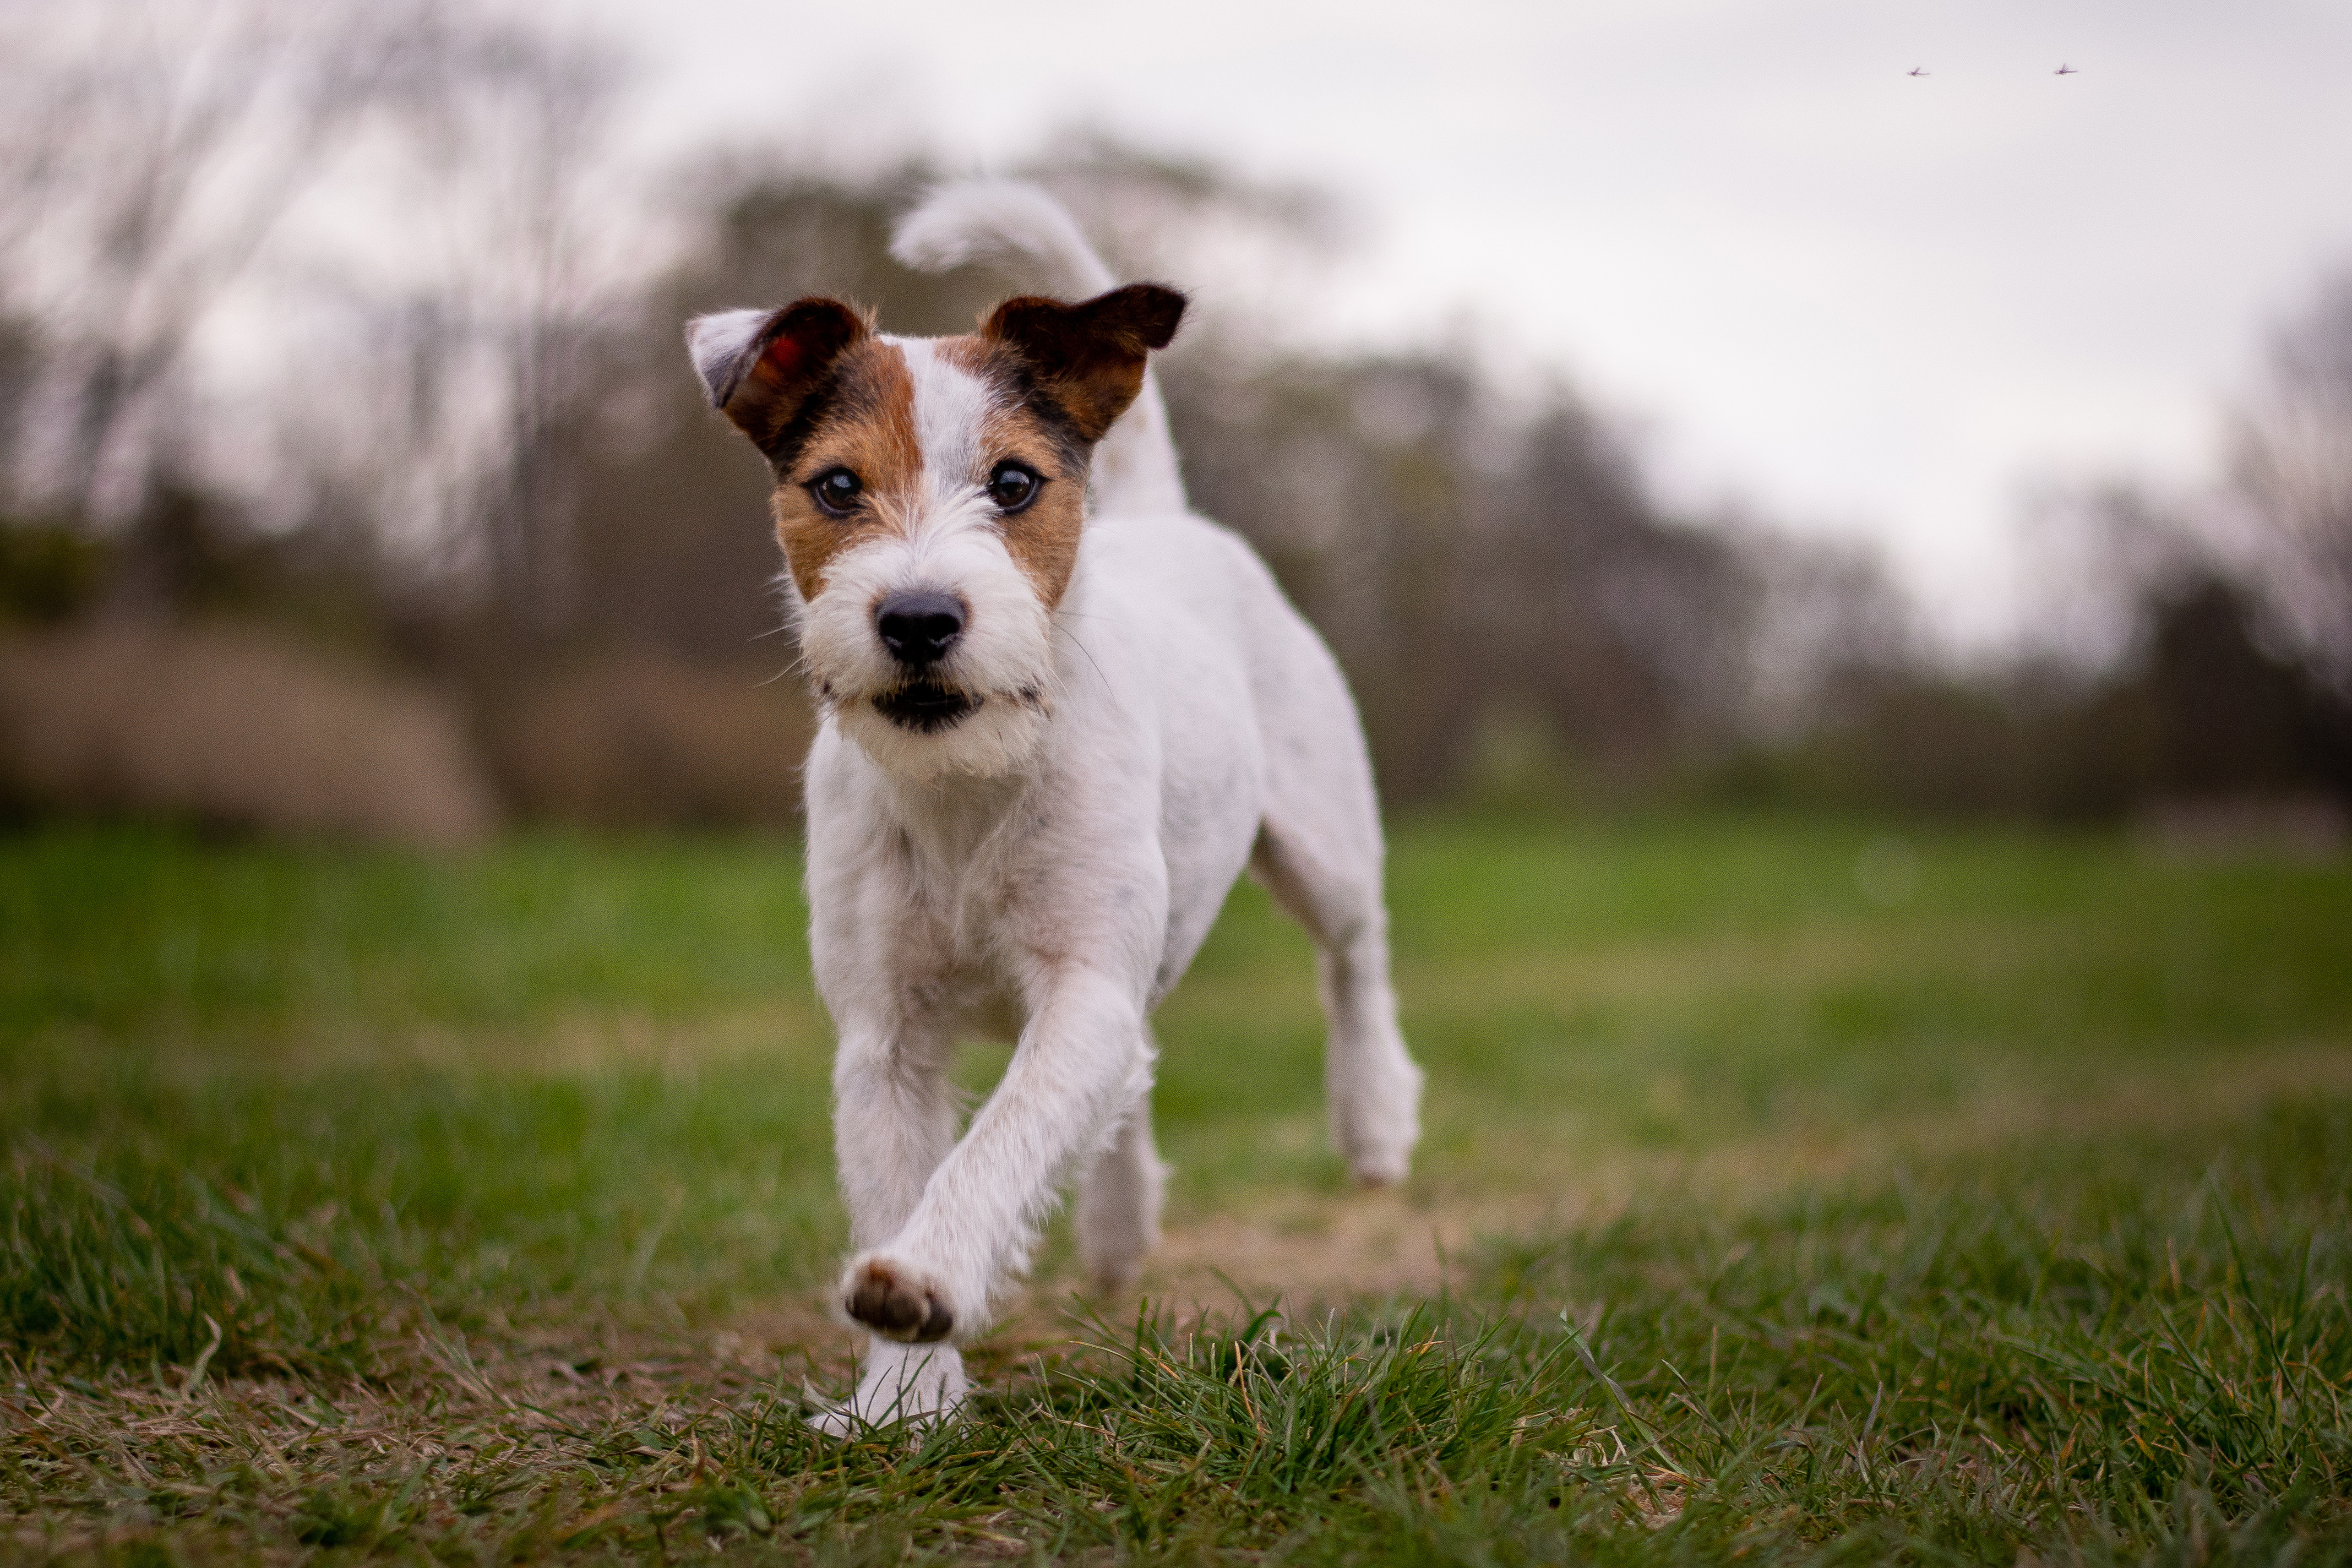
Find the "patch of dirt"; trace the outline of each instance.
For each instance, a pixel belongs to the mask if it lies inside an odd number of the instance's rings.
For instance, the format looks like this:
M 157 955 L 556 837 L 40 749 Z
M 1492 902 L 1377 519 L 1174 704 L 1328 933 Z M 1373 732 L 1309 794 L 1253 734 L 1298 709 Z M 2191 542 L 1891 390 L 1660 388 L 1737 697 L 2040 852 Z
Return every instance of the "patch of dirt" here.
M 1844 1180 L 1867 1172 L 2030 1139 L 2078 1137 L 2137 1128 L 2163 1132 L 2242 1119 L 2284 1095 L 2352 1092 L 2352 1050 L 2317 1046 L 2251 1054 L 2224 1063 L 2204 1055 L 2092 1089 L 1980 1096 L 1949 1112 L 1885 1121 L 1860 1131 L 1826 1129 L 1721 1146 L 1698 1154 L 1619 1148 L 1579 1159 L 1535 1143 L 1513 1165 L 1522 1177 L 1512 1191 L 1455 1190 L 1418 1179 L 1398 1189 L 1266 1194 L 1250 1206 L 1170 1226 L 1134 1293 L 1092 1306 L 1114 1321 L 1133 1310 L 1138 1292 L 1182 1310 L 1266 1305 L 1278 1297 L 1295 1310 L 1359 1298 L 1431 1294 L 1466 1283 L 1465 1267 L 1486 1240 L 1538 1237 L 1612 1218 L 1662 1187 L 1736 1207 L 1772 1197 L 1799 1184 Z M 1050 1334 L 1049 1324 L 1067 1321 L 1078 1279 L 1073 1275 L 1041 1279 L 1006 1313 L 1004 1332 L 1020 1337 Z
M 1444 1283 L 1449 1266 L 1481 1235 L 1509 1227 L 1525 1201 L 1476 1204 L 1417 1196 L 1408 1189 L 1391 1188 L 1282 1202 L 1255 1213 L 1221 1215 L 1173 1228 L 1150 1259 L 1140 1289 L 1150 1295 L 1186 1302 L 1233 1304 L 1235 1286 L 1260 1306 L 1276 1293 L 1295 1303 L 1435 1289 Z

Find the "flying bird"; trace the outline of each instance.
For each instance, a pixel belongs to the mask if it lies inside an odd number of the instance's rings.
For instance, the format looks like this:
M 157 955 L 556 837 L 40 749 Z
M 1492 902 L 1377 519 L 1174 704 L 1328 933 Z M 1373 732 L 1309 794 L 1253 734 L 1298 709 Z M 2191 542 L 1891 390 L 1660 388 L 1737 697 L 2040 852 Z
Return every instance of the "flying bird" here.
M 2067 64 L 2063 63 L 2053 75 L 2061 76 L 2072 74 L 2080 74 L 2077 68 Z

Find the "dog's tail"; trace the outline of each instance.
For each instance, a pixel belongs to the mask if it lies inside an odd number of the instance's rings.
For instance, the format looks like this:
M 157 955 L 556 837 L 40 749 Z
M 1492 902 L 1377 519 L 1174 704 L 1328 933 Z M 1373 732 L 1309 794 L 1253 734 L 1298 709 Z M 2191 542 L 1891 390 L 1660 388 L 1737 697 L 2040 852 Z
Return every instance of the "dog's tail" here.
M 973 261 L 994 263 L 1048 292 L 1083 299 L 1111 289 L 1118 281 L 1065 208 L 1044 190 L 1026 182 L 973 179 L 937 186 L 898 223 L 891 253 L 908 266 L 935 272 Z M 1178 460 L 1155 374 L 1148 365 L 1139 395 L 1097 448 L 1094 478 L 1099 506 L 1111 512 L 1184 510 L 1187 506 Z

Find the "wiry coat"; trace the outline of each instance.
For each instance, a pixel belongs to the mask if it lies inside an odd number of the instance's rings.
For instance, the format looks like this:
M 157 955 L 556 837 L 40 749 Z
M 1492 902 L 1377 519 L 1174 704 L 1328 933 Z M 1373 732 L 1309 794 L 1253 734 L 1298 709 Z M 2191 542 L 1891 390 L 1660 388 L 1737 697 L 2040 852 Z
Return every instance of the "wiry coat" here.
M 1147 354 L 1173 334 L 1182 297 L 1150 284 L 1118 289 L 1062 210 L 1032 186 L 972 183 L 939 191 L 900 226 L 901 257 L 939 266 L 989 253 L 1025 260 L 1086 303 L 1016 298 L 966 338 L 880 337 L 849 308 L 826 300 L 698 319 L 688 338 L 706 386 L 775 468 L 777 516 L 823 724 L 808 763 L 809 879 L 816 980 L 837 1027 L 835 1140 L 855 1247 L 838 1301 L 874 1333 L 856 1397 L 833 1425 L 947 1410 L 964 1389 L 959 1352 L 1020 1273 L 1066 1173 L 1078 1173 L 1077 1245 L 1099 1284 L 1130 1281 L 1156 1236 L 1163 1177 L 1149 1130 L 1152 1009 L 1182 975 L 1237 875 L 1250 866 L 1317 940 L 1328 1028 L 1328 1074 L 1334 1139 L 1360 1180 L 1401 1179 L 1416 1139 L 1420 1074 L 1403 1048 L 1389 983 L 1379 820 L 1360 723 L 1336 663 L 1239 538 L 1188 512 Z M 948 1058 L 974 1032 L 1017 1039 L 1006 1075 L 960 1140 Z

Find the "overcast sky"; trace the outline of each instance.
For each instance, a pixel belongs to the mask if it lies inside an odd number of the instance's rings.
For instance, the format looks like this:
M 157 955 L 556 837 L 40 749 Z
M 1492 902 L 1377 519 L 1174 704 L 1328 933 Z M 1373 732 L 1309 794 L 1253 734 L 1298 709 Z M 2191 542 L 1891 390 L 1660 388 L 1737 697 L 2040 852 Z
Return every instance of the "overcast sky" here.
M 919 146 L 977 170 L 1013 162 L 1057 126 L 1098 123 L 1151 148 L 1213 154 L 1251 173 L 1328 185 L 1365 218 L 1324 325 L 1372 341 L 1431 341 L 1466 317 L 1512 357 L 1557 367 L 1644 430 L 1654 472 L 1683 500 L 1740 498 L 1785 522 L 1882 539 L 1939 625 L 1970 641 L 2006 628 L 2021 596 L 2020 497 L 2032 483 L 2125 471 L 2189 483 L 2210 471 L 2221 403 L 2253 384 L 2263 334 L 2331 269 L 2352 266 L 2352 3 L 2287 0 L 1639 0 L 1312 5 L 1268 0 L 1138 3 L 708 0 L 692 9 L 605 0 L 540 0 L 559 15 L 600 23 L 643 59 L 646 136 L 663 145 L 787 132 L 856 154 Z

